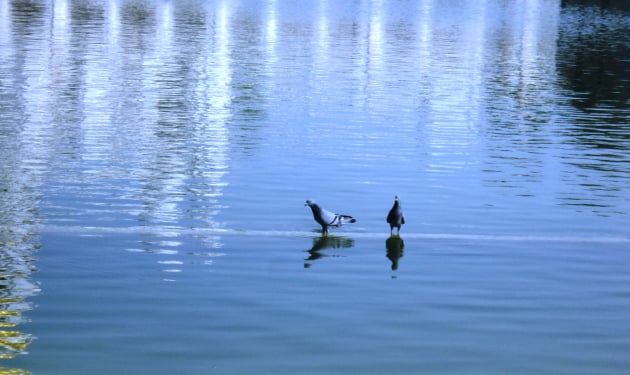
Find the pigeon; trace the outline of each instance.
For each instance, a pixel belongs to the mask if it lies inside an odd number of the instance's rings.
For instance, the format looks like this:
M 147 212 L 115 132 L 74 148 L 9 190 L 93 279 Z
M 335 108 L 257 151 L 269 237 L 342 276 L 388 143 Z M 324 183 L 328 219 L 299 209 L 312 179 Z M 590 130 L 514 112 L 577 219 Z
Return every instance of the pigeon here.
M 328 227 L 339 227 L 344 224 L 349 223 L 353 223 L 357 221 L 352 216 L 340 214 L 336 214 L 329 211 L 320 207 L 315 203 L 309 200 L 307 200 L 304 206 L 308 205 L 311 209 L 313 214 L 314 219 L 322 226 L 322 235 L 327 237 L 328 233 Z
M 405 222 L 404 214 L 402 210 L 400 200 L 398 196 L 395 196 L 394 204 L 390 210 L 387 217 L 387 221 L 390 226 L 390 236 L 394 235 L 393 234 L 393 228 L 396 227 L 397 229 L 397 235 L 399 235 L 401 226 L 406 223 Z

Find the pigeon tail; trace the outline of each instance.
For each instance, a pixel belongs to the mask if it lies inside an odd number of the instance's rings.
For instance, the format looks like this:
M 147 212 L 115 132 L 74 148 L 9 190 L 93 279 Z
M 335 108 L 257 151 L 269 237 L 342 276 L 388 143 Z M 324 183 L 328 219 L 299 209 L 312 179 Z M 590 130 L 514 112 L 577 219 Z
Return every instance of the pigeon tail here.
M 333 219 L 328 225 L 333 226 L 337 227 L 348 223 L 355 223 L 356 219 L 349 215 L 335 214 L 334 218 Z

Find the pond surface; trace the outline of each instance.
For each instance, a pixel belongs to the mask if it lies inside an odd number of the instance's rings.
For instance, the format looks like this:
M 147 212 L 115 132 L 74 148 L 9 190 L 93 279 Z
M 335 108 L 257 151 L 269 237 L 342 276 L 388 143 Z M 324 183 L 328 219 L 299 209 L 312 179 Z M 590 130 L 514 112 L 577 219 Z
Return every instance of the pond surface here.
M 0 1 L 0 374 L 297 374 L 418 374 L 626 374 L 630 361 L 630 118 L 628 90 L 628 15 L 625 9 L 567 1 L 227 1 L 32 1 Z M 358 222 L 335 229 L 324 239 L 304 200 L 312 199 L 328 210 L 353 215 Z M 390 236 L 385 218 L 397 194 L 407 217 L 399 238 Z

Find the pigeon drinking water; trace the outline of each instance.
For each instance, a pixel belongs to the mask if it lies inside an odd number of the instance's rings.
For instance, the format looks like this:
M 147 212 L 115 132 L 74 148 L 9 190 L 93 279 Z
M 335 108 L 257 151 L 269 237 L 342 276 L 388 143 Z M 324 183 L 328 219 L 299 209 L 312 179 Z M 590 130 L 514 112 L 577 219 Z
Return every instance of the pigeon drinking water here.
M 390 226 L 390 236 L 393 235 L 393 228 L 396 227 L 397 229 L 397 235 L 399 235 L 402 224 L 405 224 L 404 214 L 402 210 L 400 200 L 398 196 L 395 196 L 394 204 L 390 210 L 387 217 L 387 221 Z
M 313 214 L 314 219 L 322 226 L 322 235 L 327 237 L 328 233 L 328 227 L 339 227 L 344 224 L 349 223 L 353 223 L 357 221 L 352 216 L 340 214 L 336 214 L 329 211 L 320 207 L 315 203 L 309 200 L 307 200 L 304 206 L 308 205 L 311 209 Z

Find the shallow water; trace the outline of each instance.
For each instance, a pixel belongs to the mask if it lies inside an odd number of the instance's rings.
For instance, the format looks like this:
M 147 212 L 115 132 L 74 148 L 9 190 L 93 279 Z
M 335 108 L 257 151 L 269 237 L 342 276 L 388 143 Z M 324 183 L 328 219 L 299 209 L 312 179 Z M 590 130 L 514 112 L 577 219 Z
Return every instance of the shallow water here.
M 623 374 L 628 367 L 630 295 L 630 184 L 627 38 L 628 16 L 623 9 L 549 1 L 505 2 L 334 2 L 116 1 L 1 2 L 0 6 L 0 255 L 3 267 L 0 324 L 0 372 L 44 374 L 357 373 L 454 373 Z M 308 199 L 358 220 L 323 237 L 304 202 Z M 385 218 L 395 195 L 400 195 L 407 220 L 399 238 L 390 238 Z

